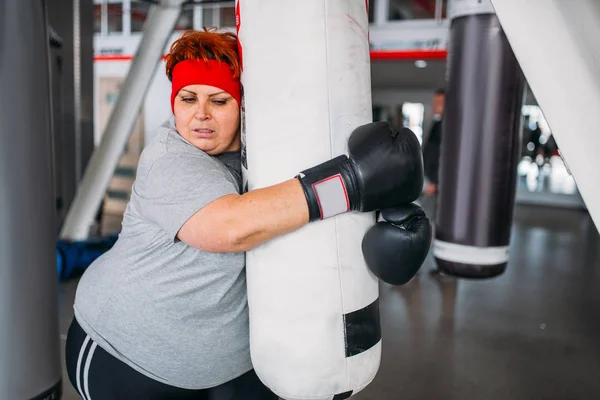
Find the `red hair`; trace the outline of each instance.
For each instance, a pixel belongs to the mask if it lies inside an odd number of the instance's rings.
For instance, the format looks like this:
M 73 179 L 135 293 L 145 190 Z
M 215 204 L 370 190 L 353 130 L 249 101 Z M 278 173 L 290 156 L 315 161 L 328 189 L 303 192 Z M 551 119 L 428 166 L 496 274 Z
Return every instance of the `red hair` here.
M 214 60 L 226 63 L 232 70 L 234 79 L 239 79 L 240 75 L 240 63 L 239 59 L 236 35 L 230 32 L 217 32 L 215 28 L 208 29 L 204 27 L 204 31 L 199 31 L 189 30 L 183 33 L 181 37 L 172 44 L 169 52 L 166 56 L 166 74 L 171 81 L 173 69 L 178 62 L 185 60 L 201 59 L 205 61 Z

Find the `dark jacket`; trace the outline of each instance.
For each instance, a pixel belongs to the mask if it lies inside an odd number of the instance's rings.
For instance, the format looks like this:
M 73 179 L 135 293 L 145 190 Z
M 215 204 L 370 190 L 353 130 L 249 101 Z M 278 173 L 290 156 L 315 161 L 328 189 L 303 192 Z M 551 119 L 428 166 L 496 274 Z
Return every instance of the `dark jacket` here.
M 436 120 L 433 124 L 426 142 L 423 147 L 424 175 L 431 183 L 438 184 L 438 174 L 439 170 L 441 146 L 442 124 L 442 120 Z

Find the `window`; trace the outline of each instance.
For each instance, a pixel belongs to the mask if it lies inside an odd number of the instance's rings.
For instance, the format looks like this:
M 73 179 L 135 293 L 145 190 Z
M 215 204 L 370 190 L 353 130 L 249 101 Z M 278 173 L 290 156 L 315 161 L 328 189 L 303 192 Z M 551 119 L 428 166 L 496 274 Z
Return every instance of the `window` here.
M 231 28 L 235 27 L 236 23 L 235 11 L 235 7 L 227 5 L 227 6 L 220 5 L 216 7 L 207 7 L 203 9 L 203 15 L 202 26 L 204 27 Z
M 182 31 L 186 30 L 194 28 L 193 27 L 193 19 L 194 21 L 193 12 L 193 8 L 188 9 L 186 8 L 187 9 L 182 9 L 181 14 L 178 20 L 174 29 L 177 31 Z
M 139 1 L 131 1 L 131 32 L 142 32 L 144 24 L 146 20 L 152 4 L 147 2 Z
M 234 7 L 224 7 L 220 9 L 220 14 L 219 27 L 234 27 L 236 26 L 236 22 L 235 9 Z
M 389 20 L 395 21 L 400 20 L 427 19 L 434 19 L 436 15 L 436 6 L 437 0 L 389 0 Z
M 441 14 L 440 18 L 445 19 L 449 18 L 448 13 L 448 1 L 450 0 L 442 0 L 441 3 Z M 437 0 L 439 1 L 441 0 Z
M 423 137 L 423 129 L 424 109 L 424 105 L 421 103 L 411 103 L 405 102 L 402 106 L 402 113 L 404 117 L 404 122 L 403 126 L 408 128 L 412 130 L 418 138 L 420 143 L 422 143 Z
M 102 21 L 102 5 L 100 4 L 95 4 L 94 7 L 95 14 L 94 21 L 94 33 L 101 33 Z
M 113 4 L 107 4 L 107 11 L 108 33 L 122 33 L 123 29 L 123 4 L 119 3 Z
M 213 21 L 213 14 L 216 10 L 213 8 L 205 8 L 203 9 L 202 18 L 202 27 L 210 27 L 214 26 Z

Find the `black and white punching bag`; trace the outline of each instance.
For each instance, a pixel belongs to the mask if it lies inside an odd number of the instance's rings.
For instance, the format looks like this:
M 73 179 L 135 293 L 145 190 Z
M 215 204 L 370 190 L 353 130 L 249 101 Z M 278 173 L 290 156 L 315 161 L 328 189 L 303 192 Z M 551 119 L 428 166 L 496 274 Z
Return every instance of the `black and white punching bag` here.
M 292 1 L 270 0 L 238 0 L 236 4 L 238 36 L 243 68 L 242 163 L 248 191 L 289 180 L 301 171 L 347 152 L 348 137 L 356 127 L 372 121 L 367 1 L 363 0 L 312 0 Z M 247 253 L 246 265 L 250 319 L 250 340 L 253 365 L 259 377 L 272 391 L 285 400 L 320 400 L 345 399 L 360 391 L 374 379 L 380 365 L 381 347 L 378 300 L 378 279 L 367 269 L 361 250 L 362 237 L 375 222 L 374 213 L 348 213 L 310 224 L 295 232 L 278 238 Z
M 53 177 L 49 58 L 49 41 L 43 0 L 0 0 L 0 242 L 0 399 L 57 400 L 61 394 L 61 373 L 58 316 L 58 294 L 55 259 L 55 205 Z
M 445 273 L 466 278 L 484 278 L 496 276 L 504 272 L 509 258 L 509 245 L 515 197 L 520 140 L 520 124 L 525 82 L 524 77 L 489 0 L 455 0 L 452 2 L 449 53 L 447 69 L 447 91 L 442 131 L 439 192 L 433 253 L 439 269 Z

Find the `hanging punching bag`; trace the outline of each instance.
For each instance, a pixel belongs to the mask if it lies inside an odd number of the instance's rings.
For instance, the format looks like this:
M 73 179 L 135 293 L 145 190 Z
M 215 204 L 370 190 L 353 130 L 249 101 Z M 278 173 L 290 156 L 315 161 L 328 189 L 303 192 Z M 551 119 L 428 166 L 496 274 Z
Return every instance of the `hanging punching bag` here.
M 348 137 L 354 129 L 372 120 L 367 3 L 363 0 L 307 0 L 297 1 L 265 0 L 238 0 L 236 4 L 238 35 L 242 65 L 243 102 L 242 109 L 242 164 L 248 191 L 275 184 L 296 175 L 307 168 L 348 152 Z M 246 261 L 252 363 L 258 376 L 271 390 L 285 400 L 318 400 L 345 399 L 360 391 L 372 381 L 379 368 L 381 352 L 378 299 L 378 280 L 367 268 L 361 252 L 361 243 L 366 232 L 375 222 L 374 213 L 347 213 L 311 224 L 298 231 L 278 238 L 247 252 Z
M 521 109 L 524 96 L 525 80 L 489 0 L 453 0 L 449 54 L 447 69 L 447 88 L 442 133 L 439 192 L 433 253 L 439 269 L 446 274 L 469 278 L 484 278 L 496 276 L 504 272 L 509 258 L 509 246 L 516 187 Z
M 55 205 L 53 177 L 49 60 L 49 42 L 44 4 L 42 0 L 0 0 L 0 238 L 0 345 L 0 399 L 21 399 L 58 400 L 61 394 L 61 373 L 58 316 L 58 293 L 55 260 Z

